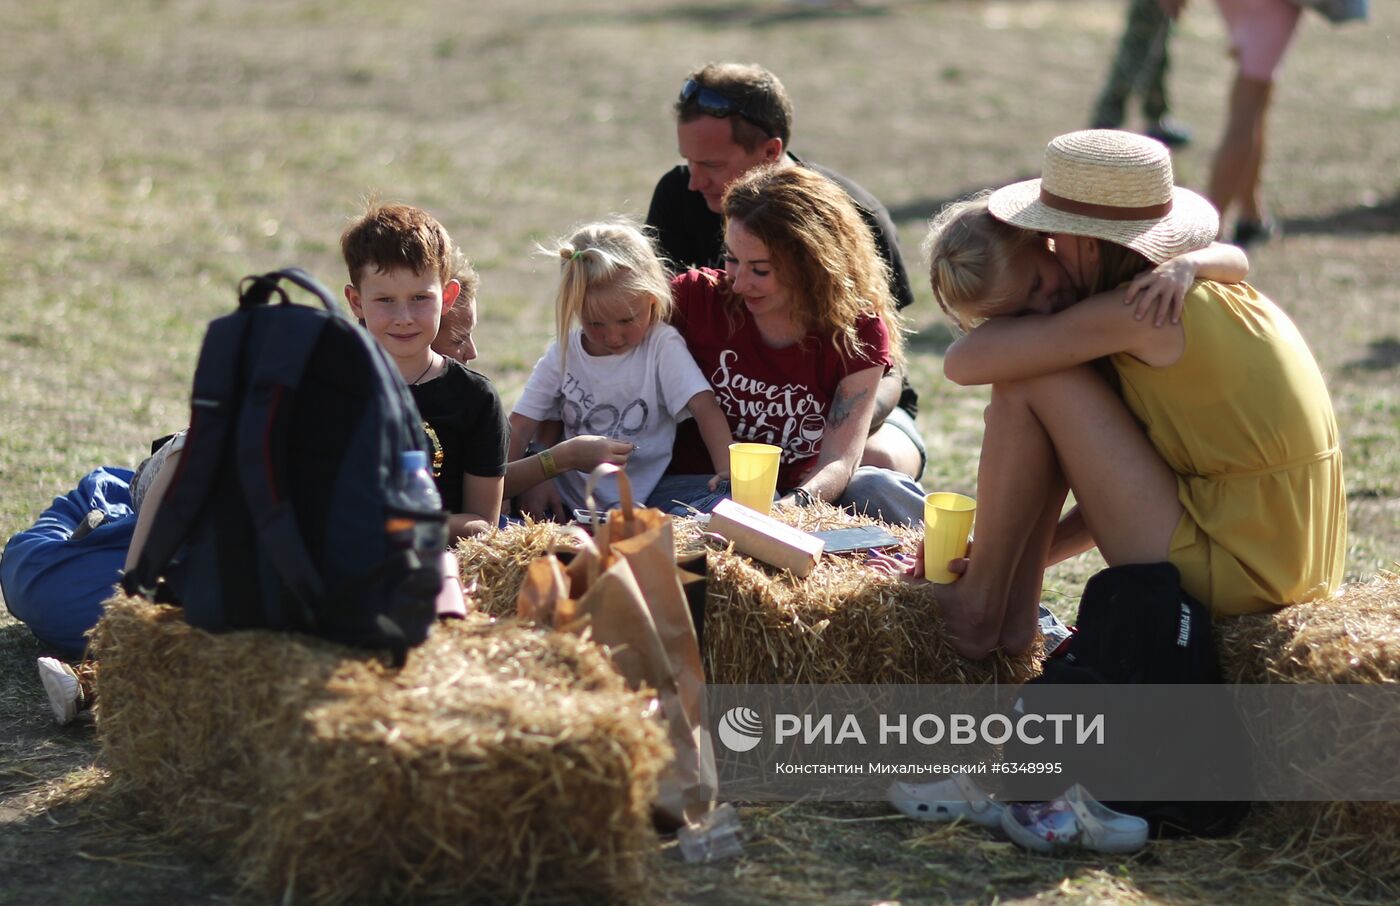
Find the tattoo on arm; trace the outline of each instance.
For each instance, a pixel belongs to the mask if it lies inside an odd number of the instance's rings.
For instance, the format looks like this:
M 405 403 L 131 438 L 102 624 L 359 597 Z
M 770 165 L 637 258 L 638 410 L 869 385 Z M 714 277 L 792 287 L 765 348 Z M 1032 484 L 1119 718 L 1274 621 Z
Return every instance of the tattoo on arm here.
M 833 427 L 840 427 L 847 421 L 858 404 L 869 394 L 869 390 L 862 390 L 853 394 L 848 394 L 838 389 L 832 403 L 828 424 Z

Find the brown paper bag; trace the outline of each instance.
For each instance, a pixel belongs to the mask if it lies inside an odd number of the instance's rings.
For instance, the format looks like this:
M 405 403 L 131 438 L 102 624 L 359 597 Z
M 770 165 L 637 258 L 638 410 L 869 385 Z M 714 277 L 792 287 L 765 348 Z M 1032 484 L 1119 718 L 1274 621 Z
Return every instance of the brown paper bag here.
M 704 678 L 696 635 L 676 564 L 671 518 L 655 509 L 633 509 L 628 479 L 614 466 L 604 465 L 591 475 L 587 493 L 602 474 L 617 473 L 622 502 L 591 540 L 578 529 L 584 547 L 565 570 L 553 552 L 531 564 L 516 607 L 520 614 L 568 631 L 583 632 L 608 649 L 620 672 L 633 688 L 645 685 L 655 690 L 676 756 L 661 779 L 657 816 L 676 825 L 698 820 L 713 808 L 717 783 L 713 750 L 704 714 Z

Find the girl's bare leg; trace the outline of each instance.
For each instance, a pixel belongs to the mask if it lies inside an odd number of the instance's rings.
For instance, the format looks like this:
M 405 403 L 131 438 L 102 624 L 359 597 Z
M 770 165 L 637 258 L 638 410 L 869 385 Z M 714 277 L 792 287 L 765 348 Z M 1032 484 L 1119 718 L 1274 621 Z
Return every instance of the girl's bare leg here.
M 1034 633 L 1032 621 L 1047 553 L 1067 482 L 1076 497 L 1090 532 L 1109 565 L 1164 561 L 1182 511 L 1176 495 L 1176 476 L 1157 453 L 1122 400 L 1091 366 L 1081 366 L 1032 379 L 995 386 L 988 412 L 979 473 L 976 547 L 963 578 L 935 592 L 957 651 L 970 658 L 983 658 L 999 645 L 1009 644 L 1013 650 L 1029 645 Z
M 1034 640 L 1036 606 L 1039 601 L 1047 553 L 1066 494 L 1065 480 L 1048 434 L 1030 409 L 1018 403 L 1014 385 L 994 385 L 991 402 L 987 408 L 979 468 L 975 550 L 966 575 L 951 585 L 939 587 L 935 593 L 955 648 L 965 656 L 977 660 L 999 646 L 1013 654 L 1028 649 Z
M 1038 617 L 1049 550 L 1067 495 L 1067 489 L 1062 476 L 1056 486 L 1049 489 L 1042 512 L 1031 526 L 1025 549 L 1014 574 L 997 646 L 1009 654 L 1019 654 L 1031 649 L 1038 632 Z

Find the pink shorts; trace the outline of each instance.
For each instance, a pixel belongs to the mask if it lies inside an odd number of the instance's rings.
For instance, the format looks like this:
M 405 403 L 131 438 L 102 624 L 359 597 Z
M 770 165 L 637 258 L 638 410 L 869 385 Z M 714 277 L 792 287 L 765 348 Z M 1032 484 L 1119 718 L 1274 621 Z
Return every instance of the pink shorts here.
M 1269 82 L 1274 81 L 1286 50 L 1295 32 L 1302 9 L 1289 0 L 1216 0 L 1229 35 L 1232 55 L 1237 59 L 1240 76 L 1253 80 Z

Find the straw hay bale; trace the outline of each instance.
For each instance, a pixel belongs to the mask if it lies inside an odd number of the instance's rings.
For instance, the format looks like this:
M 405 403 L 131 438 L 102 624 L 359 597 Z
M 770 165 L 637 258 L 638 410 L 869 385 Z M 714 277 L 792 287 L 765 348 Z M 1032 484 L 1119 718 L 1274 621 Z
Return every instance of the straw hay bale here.
M 1237 683 L 1390 684 L 1400 682 L 1400 574 L 1383 573 L 1373 581 L 1348 585 L 1330 599 L 1287 607 L 1279 611 L 1217 621 L 1218 644 L 1226 679 Z M 1400 891 L 1400 802 L 1282 802 L 1257 805 L 1246 830 L 1266 844 L 1276 858 L 1329 878 L 1353 882 L 1363 878 L 1377 882 L 1393 892 Z M 1349 749 L 1346 735 L 1339 735 L 1332 757 L 1345 764 L 1350 757 L 1374 757 L 1374 741 Z M 1391 715 L 1364 729 L 1367 733 L 1400 734 L 1400 715 Z
M 569 550 L 577 549 L 578 543 L 570 538 L 565 525 L 527 520 L 523 525 L 513 525 L 501 530 L 461 539 L 456 550 L 464 586 L 469 587 L 476 582 L 476 603 L 484 613 L 494 616 L 507 616 L 516 614 L 516 601 L 530 563 L 550 549 L 551 545 L 558 544 Z
M 1288 682 L 1319 683 L 1400 683 L 1400 574 L 1383 572 L 1374 582 L 1348 584 L 1331 598 L 1287 607 L 1270 613 L 1223 619 L 1216 623 L 1222 665 L 1227 680 L 1242 683 Z
M 858 556 L 825 555 L 811 574 L 801 580 L 729 550 L 708 549 L 708 580 L 703 654 L 710 683 L 965 683 L 1024 680 L 1038 671 L 1039 650 L 1017 658 L 999 656 L 981 664 L 963 660 L 948 644 L 931 590 L 874 571 Z M 571 546 L 563 527 L 533 522 L 463 542 L 457 549 L 464 582 L 477 581 L 482 608 L 492 614 L 514 613 L 516 598 L 529 562 L 546 551 L 551 543 Z M 877 524 L 825 504 L 804 508 L 777 508 L 774 516 L 805 531 Z M 677 548 L 683 552 L 700 546 L 701 528 L 693 519 L 676 519 Z M 906 553 L 913 553 L 922 536 L 920 530 L 885 526 L 903 540 Z
M 623 900 L 641 893 L 656 841 L 649 816 L 658 773 L 671 755 L 662 727 L 642 716 L 646 697 L 629 691 L 596 645 L 575 638 L 476 617 L 439 625 L 402 670 L 392 670 L 368 654 L 297 636 L 254 631 L 212 635 L 188 627 L 177 610 L 122 597 L 112 600 L 92 639 L 99 660 L 98 733 L 118 791 L 130 794 L 173 834 L 233 866 L 242 884 L 272 895 L 293 894 L 319 903 L 438 896 L 495 902 L 577 895 Z

